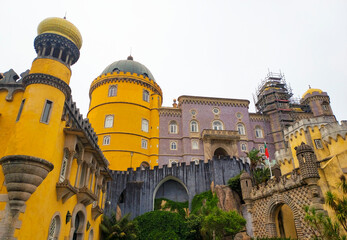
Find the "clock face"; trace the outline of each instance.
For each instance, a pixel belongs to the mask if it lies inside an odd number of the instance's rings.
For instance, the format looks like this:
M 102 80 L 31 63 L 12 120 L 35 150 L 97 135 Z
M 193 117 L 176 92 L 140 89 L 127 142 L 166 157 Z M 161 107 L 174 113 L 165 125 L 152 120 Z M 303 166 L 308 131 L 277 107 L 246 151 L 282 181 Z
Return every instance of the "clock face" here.
M 242 114 L 239 112 L 237 113 L 236 114 L 237 118 L 240 119 L 242 118 Z
M 196 115 L 196 109 L 195 111 L 194 109 L 190 111 L 193 116 Z

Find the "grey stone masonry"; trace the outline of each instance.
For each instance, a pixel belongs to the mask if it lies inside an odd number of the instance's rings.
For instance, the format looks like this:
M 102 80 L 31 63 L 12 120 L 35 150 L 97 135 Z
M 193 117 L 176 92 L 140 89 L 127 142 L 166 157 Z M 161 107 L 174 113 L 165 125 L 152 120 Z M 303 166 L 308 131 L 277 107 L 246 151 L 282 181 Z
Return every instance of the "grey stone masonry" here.
M 198 165 L 193 164 L 187 165 L 184 162 L 179 165 L 173 164 L 172 167 L 163 166 L 163 168 L 154 167 L 154 169 L 146 169 L 142 170 L 138 168 L 134 172 L 132 168 L 127 171 L 112 171 L 111 173 L 113 180 L 108 183 L 106 213 L 115 212 L 118 204 L 123 214 L 131 213 L 132 218 L 153 210 L 155 196 L 157 191 L 166 181 L 171 180 L 178 182 L 186 189 L 190 206 L 194 195 L 210 190 L 211 183 L 217 185 L 226 185 L 228 180 L 238 174 L 243 170 L 249 173 L 249 165 L 240 159 L 225 157 L 220 159 L 215 157 L 206 163 L 201 160 Z M 175 189 L 166 189 L 166 191 L 175 191 Z

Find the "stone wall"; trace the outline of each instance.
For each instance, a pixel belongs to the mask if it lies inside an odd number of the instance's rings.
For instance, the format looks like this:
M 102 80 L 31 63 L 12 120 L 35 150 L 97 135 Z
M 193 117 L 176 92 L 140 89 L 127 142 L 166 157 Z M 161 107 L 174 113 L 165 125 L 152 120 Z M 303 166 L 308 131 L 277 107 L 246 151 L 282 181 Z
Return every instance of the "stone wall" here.
M 209 190 L 212 182 L 216 185 L 226 185 L 228 180 L 238 174 L 243 170 L 249 173 L 249 167 L 248 163 L 243 163 L 241 159 L 226 157 L 221 159 L 214 158 L 206 163 L 201 160 L 198 165 L 193 164 L 187 165 L 183 163 L 168 168 L 166 164 L 162 168 L 146 169 L 142 170 L 138 168 L 134 172 L 131 168 L 126 171 L 111 171 L 113 179 L 109 184 L 107 190 L 107 203 L 106 212 L 116 211 L 118 203 L 123 215 L 130 212 L 132 218 L 153 210 L 154 199 L 158 190 L 162 184 L 170 180 L 176 181 L 186 189 L 190 206 L 192 200 L 195 195 Z

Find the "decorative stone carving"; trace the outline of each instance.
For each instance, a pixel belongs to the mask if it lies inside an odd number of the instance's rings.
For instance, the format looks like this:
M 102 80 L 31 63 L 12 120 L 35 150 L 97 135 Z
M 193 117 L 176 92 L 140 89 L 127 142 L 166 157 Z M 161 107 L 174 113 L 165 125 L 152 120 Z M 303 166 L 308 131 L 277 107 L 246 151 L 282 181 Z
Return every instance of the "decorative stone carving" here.
M 11 156 L 6 156 L 0 159 L 0 163 L 2 166 L 3 172 L 5 176 L 5 181 L 8 193 L 9 200 L 9 204 L 12 212 L 16 213 L 23 207 L 25 203 L 35 191 L 37 187 L 41 184 L 48 174 L 54 168 L 53 164 L 43 159 L 25 155 L 9 155 Z
M 78 202 L 84 204 L 86 206 L 92 203 L 97 200 L 97 196 L 93 193 L 86 187 L 85 186 L 81 188 L 80 188 L 77 194 L 77 196 Z
M 0 78 L 0 90 L 2 90 L 4 89 L 8 91 L 8 93 L 6 97 L 6 101 L 12 101 L 13 99 L 13 94 L 18 91 L 24 91 L 24 87 L 21 79 L 27 75 L 28 75 L 29 71 L 29 70 L 26 71 L 19 75 L 22 77 L 20 80 L 19 77 L 13 69 L 11 69 L 0 76 L 2 76 L 2 78 Z
M 58 182 L 56 185 L 57 198 L 58 202 L 61 198 L 62 200 L 63 204 L 64 203 L 71 197 L 78 192 L 78 190 L 70 184 L 69 180 L 67 179 L 66 179 L 62 182 Z
M 94 207 L 93 205 L 91 212 L 92 210 L 92 216 L 93 220 L 97 219 L 101 214 L 103 214 L 104 211 L 97 205 Z

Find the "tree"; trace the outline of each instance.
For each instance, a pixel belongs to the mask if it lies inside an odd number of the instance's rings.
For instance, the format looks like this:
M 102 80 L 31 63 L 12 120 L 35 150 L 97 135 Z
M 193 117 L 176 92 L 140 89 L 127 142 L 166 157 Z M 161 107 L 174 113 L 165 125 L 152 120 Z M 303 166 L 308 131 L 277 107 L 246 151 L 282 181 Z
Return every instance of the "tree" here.
M 254 170 L 253 175 L 254 180 L 256 185 L 260 184 L 261 183 L 265 182 L 270 179 L 270 169 L 268 168 L 258 168 Z
M 201 232 L 205 240 L 206 239 L 218 239 L 216 240 L 222 239 L 226 236 L 230 236 L 233 238 L 236 234 L 236 233 L 240 232 L 245 225 L 247 221 L 239 215 L 236 211 L 232 211 L 226 212 L 218 208 L 214 208 L 209 214 L 203 217 L 202 223 Z
M 129 220 L 130 216 L 130 214 L 123 216 L 118 222 L 116 218 L 116 213 L 112 213 L 110 216 L 105 215 L 104 214 L 100 225 L 101 235 L 102 239 L 107 240 L 116 240 L 120 239 L 125 240 L 130 240 L 137 239 L 137 227 L 135 223 L 133 221 Z
M 337 219 L 345 230 L 347 233 L 347 197 L 343 196 L 340 198 L 334 193 L 331 192 L 331 191 L 327 191 L 325 197 L 326 195 L 325 202 L 334 210 Z M 343 191 L 341 192 L 345 195 L 347 194 L 347 188 L 346 177 L 343 175 L 341 175 L 340 179 L 341 183 L 337 186 Z
M 315 208 L 310 208 L 307 206 L 304 207 L 306 214 L 304 219 L 310 224 L 313 229 L 313 231 L 312 231 L 314 235 L 313 239 L 316 240 L 347 240 L 346 236 L 341 236 L 340 233 L 340 227 L 338 222 L 333 222 L 329 216 L 328 216 L 323 212 L 317 212 Z
M 259 153 L 260 151 L 254 148 L 250 151 L 245 153 L 250 160 L 250 168 L 252 172 L 254 172 L 256 168 L 259 164 L 263 163 L 263 156 L 259 155 Z

